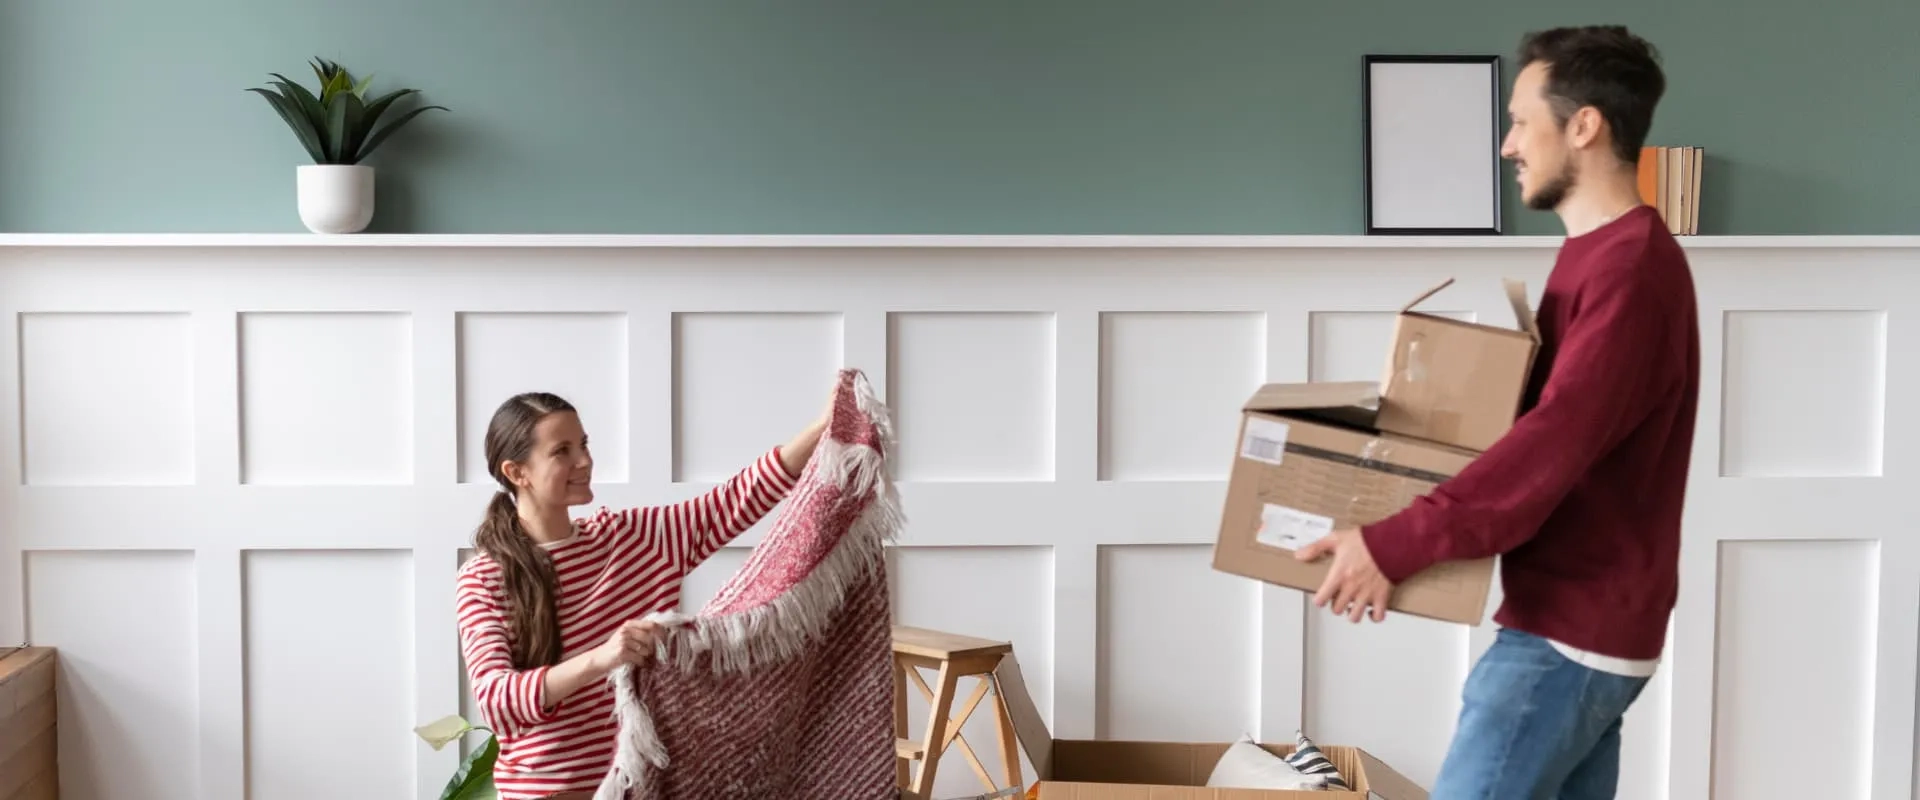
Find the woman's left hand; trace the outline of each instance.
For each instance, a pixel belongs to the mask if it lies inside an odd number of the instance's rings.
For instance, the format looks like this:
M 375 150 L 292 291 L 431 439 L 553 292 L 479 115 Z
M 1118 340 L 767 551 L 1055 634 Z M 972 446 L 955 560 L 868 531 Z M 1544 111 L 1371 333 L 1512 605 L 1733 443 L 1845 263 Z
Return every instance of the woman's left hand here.
M 783 466 L 790 476 L 798 477 L 810 458 L 820 438 L 830 424 L 833 411 L 838 398 L 838 383 L 829 394 L 827 404 L 818 417 L 786 444 L 781 447 L 780 455 Z

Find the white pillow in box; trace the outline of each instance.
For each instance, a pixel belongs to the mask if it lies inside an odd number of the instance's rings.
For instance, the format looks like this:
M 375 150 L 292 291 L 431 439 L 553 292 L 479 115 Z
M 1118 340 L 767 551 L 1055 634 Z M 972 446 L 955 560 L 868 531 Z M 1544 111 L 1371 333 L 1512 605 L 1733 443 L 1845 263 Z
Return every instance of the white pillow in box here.
M 1283 759 L 1256 745 L 1249 735 L 1244 734 L 1238 740 L 1232 743 L 1216 764 L 1205 786 L 1213 788 L 1322 790 L 1326 788 L 1325 776 L 1303 774 Z

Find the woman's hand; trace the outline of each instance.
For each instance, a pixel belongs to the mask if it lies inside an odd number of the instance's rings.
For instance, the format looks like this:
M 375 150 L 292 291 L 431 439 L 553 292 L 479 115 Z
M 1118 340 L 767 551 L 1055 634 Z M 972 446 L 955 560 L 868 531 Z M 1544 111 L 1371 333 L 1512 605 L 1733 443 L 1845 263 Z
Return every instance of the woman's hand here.
M 543 711 L 550 713 L 564 700 L 585 687 L 603 680 L 620 666 L 644 664 L 652 658 L 661 627 L 657 622 L 643 620 L 631 620 L 623 624 L 601 645 L 572 657 L 548 670 L 542 686 L 541 705 Z
M 591 663 L 595 671 L 604 674 L 609 673 L 620 666 L 643 664 L 652 658 L 659 633 L 661 629 L 657 623 L 645 620 L 632 620 L 623 624 L 613 632 L 605 642 L 592 651 Z
M 838 398 L 839 384 L 836 382 L 825 407 L 817 418 L 780 449 L 780 459 L 788 475 L 796 478 L 800 475 L 811 456 L 820 438 L 830 424 L 833 411 Z

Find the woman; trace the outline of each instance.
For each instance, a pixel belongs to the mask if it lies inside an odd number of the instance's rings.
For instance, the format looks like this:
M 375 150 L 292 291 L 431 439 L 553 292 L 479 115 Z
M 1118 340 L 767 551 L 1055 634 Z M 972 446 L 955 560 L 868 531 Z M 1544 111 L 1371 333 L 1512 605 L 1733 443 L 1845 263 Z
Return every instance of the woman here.
M 652 656 L 656 626 L 639 618 L 678 607 L 683 576 L 765 516 L 792 489 L 827 423 L 832 407 L 785 445 L 776 446 L 733 477 L 703 495 L 681 503 L 614 511 L 602 508 L 588 518 L 570 519 L 569 508 L 592 503 L 592 459 L 579 415 L 564 399 L 548 393 L 526 393 L 509 398 L 492 416 L 484 442 L 489 472 L 500 485 L 474 538 L 479 553 L 462 566 L 457 582 L 457 624 L 470 687 L 501 748 L 493 774 L 502 800 L 591 795 L 609 769 L 616 747 L 614 696 L 605 676 L 622 664 L 643 664 Z

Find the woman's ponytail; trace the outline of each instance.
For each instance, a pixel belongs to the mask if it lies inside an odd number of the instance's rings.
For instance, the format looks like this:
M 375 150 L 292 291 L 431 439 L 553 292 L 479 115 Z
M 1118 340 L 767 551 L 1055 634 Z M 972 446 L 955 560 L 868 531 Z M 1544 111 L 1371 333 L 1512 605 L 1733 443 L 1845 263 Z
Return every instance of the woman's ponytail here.
M 475 534 L 475 547 L 500 566 L 507 611 L 511 661 L 515 670 L 558 664 L 563 652 L 557 609 L 557 573 L 548 552 L 534 541 L 522 525 L 514 499 L 506 490 L 510 484 L 500 470 L 502 461 L 525 461 L 532 448 L 535 424 L 548 414 L 573 409 L 565 400 L 547 393 L 527 393 L 510 398 L 494 413 L 485 438 L 488 471 L 504 490 L 496 491 Z

